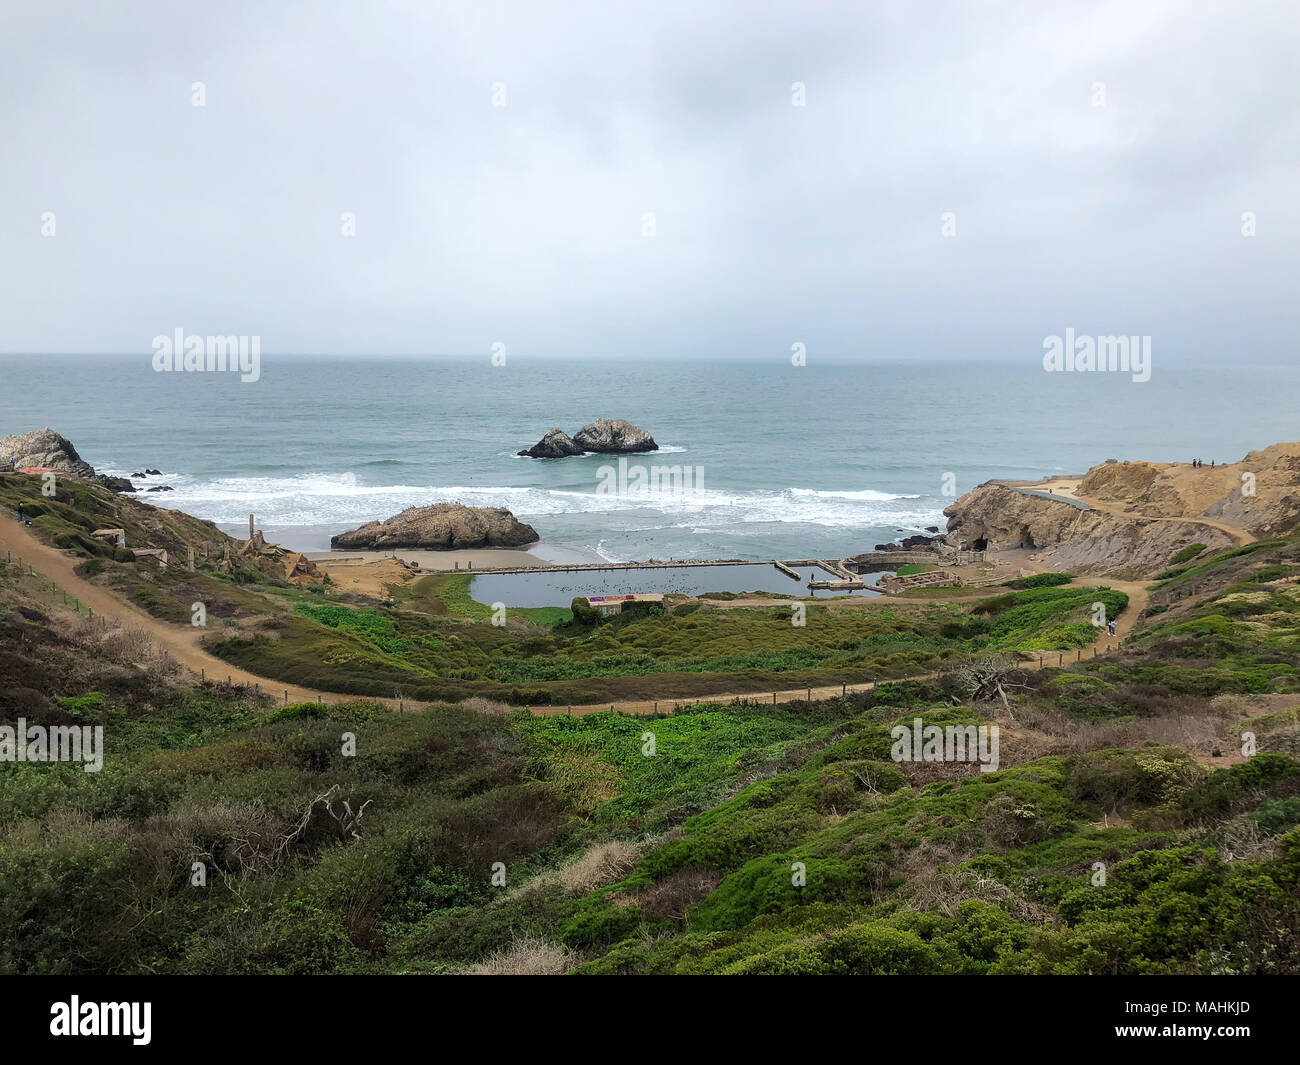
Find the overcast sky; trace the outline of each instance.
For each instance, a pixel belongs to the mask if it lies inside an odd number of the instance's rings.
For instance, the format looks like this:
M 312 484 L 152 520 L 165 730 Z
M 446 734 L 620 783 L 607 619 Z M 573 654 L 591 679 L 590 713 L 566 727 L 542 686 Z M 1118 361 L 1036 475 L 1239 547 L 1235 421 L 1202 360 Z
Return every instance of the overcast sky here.
M 150 352 L 152 337 L 173 332 L 260 335 L 264 353 L 484 354 L 501 341 L 512 356 L 783 358 L 801 341 L 812 360 L 1038 358 L 1049 333 L 1151 334 L 1157 360 L 1296 361 L 1299 357 L 1300 23 L 1294 2 L 941 3 L 597 2 L 112 3 L 0 1 L 0 352 Z M 1257 236 L 1242 236 L 1242 213 L 1255 213 Z M 343 212 L 355 214 L 356 237 L 341 235 Z M 942 236 L 943 213 L 955 214 L 956 236 Z M 805 85 L 806 107 L 793 106 L 793 83 Z M 54 213 L 55 236 L 41 235 L 45 212 Z M 203 82 L 206 106 L 193 107 L 194 83 Z

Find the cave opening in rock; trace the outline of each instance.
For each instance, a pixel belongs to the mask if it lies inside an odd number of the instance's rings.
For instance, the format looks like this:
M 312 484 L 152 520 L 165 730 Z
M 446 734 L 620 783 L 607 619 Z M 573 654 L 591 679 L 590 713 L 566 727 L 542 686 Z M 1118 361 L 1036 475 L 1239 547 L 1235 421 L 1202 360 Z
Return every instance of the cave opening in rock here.
M 1030 529 L 1027 525 L 1022 525 L 1019 536 L 1021 548 L 1032 549 L 1036 548 Z

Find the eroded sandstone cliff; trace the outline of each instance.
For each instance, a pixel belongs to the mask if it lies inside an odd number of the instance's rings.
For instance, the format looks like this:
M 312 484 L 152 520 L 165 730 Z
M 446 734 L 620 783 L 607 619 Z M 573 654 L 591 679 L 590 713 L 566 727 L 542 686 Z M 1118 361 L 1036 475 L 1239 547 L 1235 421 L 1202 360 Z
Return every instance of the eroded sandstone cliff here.
M 1193 543 L 1201 543 L 1216 551 L 1227 549 L 1236 542 L 1229 533 L 1190 521 L 1155 519 L 1092 509 L 1083 510 L 1063 500 L 1034 496 L 996 482 L 988 482 L 967 493 L 944 511 L 948 521 L 947 543 L 960 548 L 985 547 L 993 551 L 1024 549 L 1038 552 L 1047 568 L 1087 575 L 1110 575 L 1123 578 L 1142 578 L 1168 567 L 1175 553 Z

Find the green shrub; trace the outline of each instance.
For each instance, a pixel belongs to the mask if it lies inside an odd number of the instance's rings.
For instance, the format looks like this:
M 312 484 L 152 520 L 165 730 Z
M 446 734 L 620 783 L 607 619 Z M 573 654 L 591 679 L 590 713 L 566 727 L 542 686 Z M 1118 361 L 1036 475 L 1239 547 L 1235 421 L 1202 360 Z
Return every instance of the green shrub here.
M 299 894 L 270 908 L 256 952 L 256 971 L 277 975 L 314 975 L 340 972 L 360 961 L 360 954 L 349 940 L 337 918 L 327 912 L 308 896 Z
M 1282 799 L 1267 799 L 1254 811 L 1243 815 L 1249 820 L 1255 822 L 1261 833 L 1267 836 L 1281 835 L 1300 824 L 1300 796 L 1289 796 Z
M 1169 561 L 1171 566 L 1176 567 L 1191 561 L 1204 552 L 1206 545 L 1199 543 L 1191 543 L 1173 555 Z
M 1005 586 L 1020 589 L 1028 589 L 1042 587 L 1050 587 L 1063 585 L 1071 583 L 1074 578 L 1071 574 L 1051 572 L 1045 572 L 1005 582 Z
M 304 702 L 287 705 L 277 709 L 270 714 L 267 719 L 268 724 L 296 718 L 305 718 L 320 719 L 327 716 L 326 707 L 320 702 Z
M 855 927 L 831 938 L 819 951 L 829 973 L 855 975 L 926 975 L 942 971 L 935 950 L 912 932 L 902 931 L 882 924 L 874 923 Z
M 60 707 L 76 721 L 83 723 L 102 722 L 107 709 L 106 696 L 99 692 L 90 692 L 83 696 L 67 697 L 59 700 Z

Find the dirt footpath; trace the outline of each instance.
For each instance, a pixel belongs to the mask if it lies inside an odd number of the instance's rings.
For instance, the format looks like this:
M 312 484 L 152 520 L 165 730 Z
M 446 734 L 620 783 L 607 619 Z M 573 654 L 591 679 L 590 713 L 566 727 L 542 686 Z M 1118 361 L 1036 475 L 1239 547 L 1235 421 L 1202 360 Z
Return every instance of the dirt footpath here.
M 101 587 L 78 576 L 74 569 L 81 561 L 37 541 L 29 531 L 6 517 L 0 517 L 0 554 L 5 552 L 45 576 L 100 617 L 111 619 L 123 627 L 144 631 L 158 647 L 196 675 L 205 674 L 209 679 L 222 681 L 229 677 L 233 684 L 255 686 L 283 701 L 286 690 L 289 702 L 317 702 L 318 692 L 248 673 L 208 653 L 198 645 L 204 631 L 191 626 L 171 625 L 150 615 Z M 381 702 L 397 705 L 394 699 L 376 699 Z M 335 696 L 352 699 L 358 696 Z
M 303 688 L 246 672 L 208 653 L 199 646 L 202 630 L 163 622 L 74 573 L 80 561 L 41 543 L 14 521 L 0 517 L 0 553 L 7 552 L 46 577 L 102 617 L 109 618 L 124 627 L 145 631 L 158 647 L 190 671 L 218 681 L 230 678 L 233 683 L 257 687 L 282 701 L 287 690 L 289 702 L 315 702 L 321 694 L 336 701 L 363 699 L 398 707 L 397 699 L 339 694 Z M 615 709 L 622 713 L 641 714 L 670 711 L 677 705 L 703 701 L 727 703 L 736 700 L 772 700 L 773 692 L 733 692 L 660 700 L 628 700 L 568 707 L 529 707 L 534 714 L 547 715 L 571 713 L 576 716 Z M 1130 630 L 1148 602 L 1144 584 L 1098 578 L 1079 579 L 1080 586 L 1109 586 L 1129 594 L 1130 606 L 1118 621 L 1116 638 L 1103 633 L 1081 654 L 1085 659 L 1114 645 Z M 777 701 L 830 698 L 848 692 L 872 690 L 874 682 L 778 690 Z M 404 700 L 399 703 L 405 709 L 417 709 L 427 704 Z M 901 680 L 933 679 L 937 672 L 896 679 Z M 1044 654 L 1041 665 L 1055 665 L 1055 655 Z M 1040 668 L 1038 659 L 1023 664 L 1026 669 Z M 865 604 L 891 601 L 885 598 L 860 600 Z M 768 599 L 762 605 L 774 605 Z

